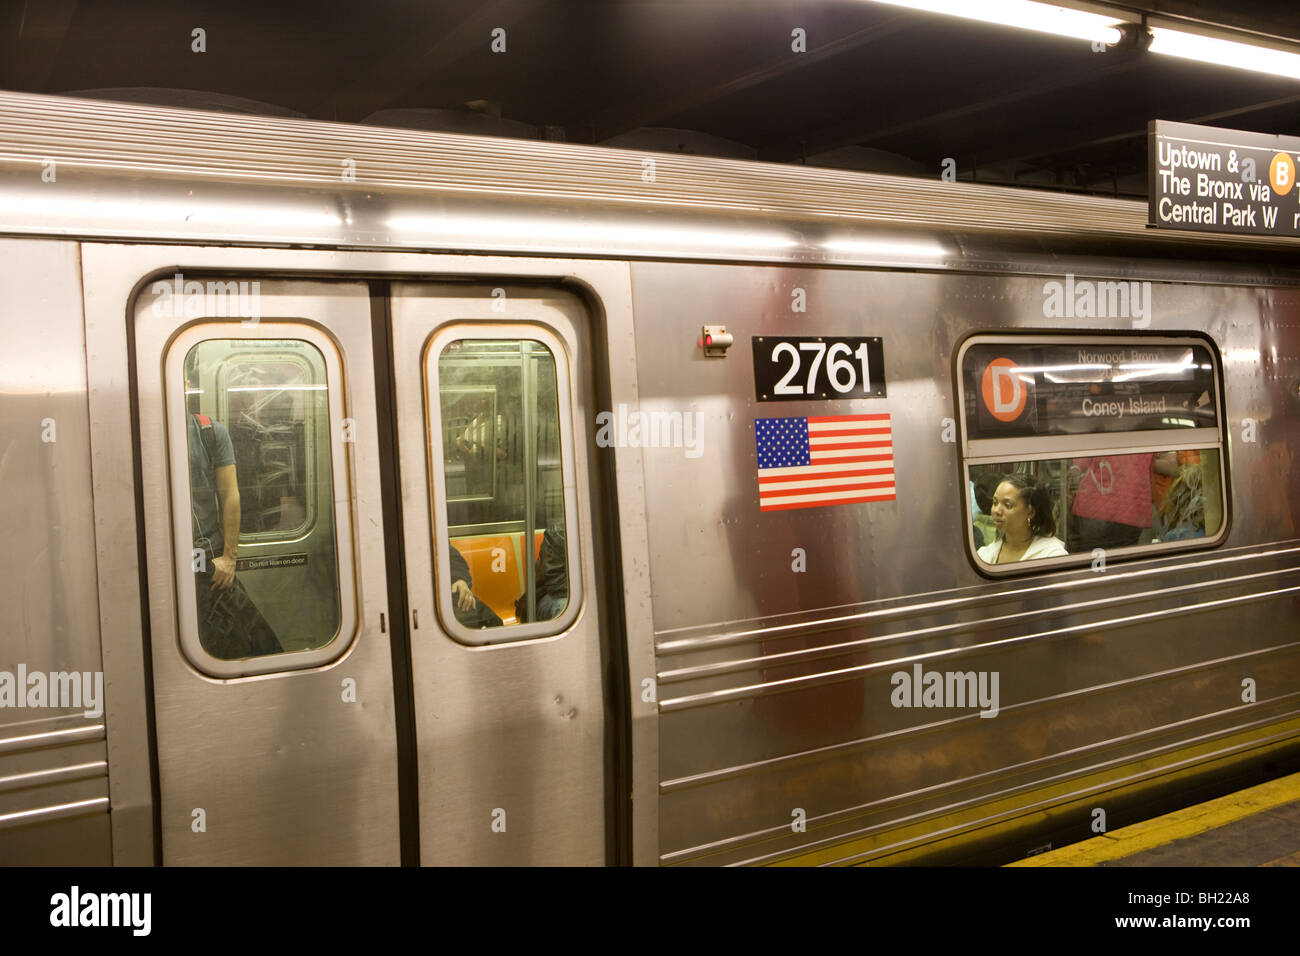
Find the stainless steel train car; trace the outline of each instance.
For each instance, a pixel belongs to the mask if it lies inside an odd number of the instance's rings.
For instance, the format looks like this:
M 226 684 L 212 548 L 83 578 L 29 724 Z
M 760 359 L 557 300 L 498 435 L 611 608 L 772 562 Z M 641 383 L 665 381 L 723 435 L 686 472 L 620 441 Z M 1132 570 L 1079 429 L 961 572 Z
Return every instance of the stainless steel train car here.
M 1293 243 L 1148 230 L 1135 202 L 703 158 L 0 93 L 0 525 L 0 861 L 12 864 L 802 864 L 996 862 L 1122 824 L 1147 808 L 1284 768 L 1300 754 L 1300 275 Z M 1017 513 L 1049 547 L 1014 562 Z

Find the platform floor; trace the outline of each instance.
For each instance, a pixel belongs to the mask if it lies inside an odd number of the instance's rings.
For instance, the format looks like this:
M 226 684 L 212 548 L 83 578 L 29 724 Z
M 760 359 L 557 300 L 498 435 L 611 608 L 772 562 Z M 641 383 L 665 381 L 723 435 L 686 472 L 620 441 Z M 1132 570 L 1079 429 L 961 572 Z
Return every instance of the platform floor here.
M 1084 841 L 1008 864 L 1014 866 L 1194 867 L 1199 866 L 1300 866 L 1300 772 Z

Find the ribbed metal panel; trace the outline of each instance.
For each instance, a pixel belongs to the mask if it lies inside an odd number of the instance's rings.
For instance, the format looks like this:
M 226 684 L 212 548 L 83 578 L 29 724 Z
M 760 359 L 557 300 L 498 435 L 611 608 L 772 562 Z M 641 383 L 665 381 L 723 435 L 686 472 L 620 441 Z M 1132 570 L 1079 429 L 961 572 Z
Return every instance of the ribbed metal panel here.
M 0 726 L 0 832 L 65 817 L 107 813 L 109 808 L 105 731 L 104 722 L 74 714 Z M 5 845 L 0 840 L 0 856 Z
M 1049 234 L 1187 244 L 1195 238 L 1147 230 L 1143 203 L 816 168 L 268 117 L 262 117 L 0 92 L 0 232 L 56 231 L 64 234 L 434 248 L 472 248 L 671 257 L 937 266 L 972 253 L 947 246 L 930 255 L 843 247 L 845 240 L 884 234 L 879 227 L 905 225 L 922 237 L 996 233 L 1029 238 Z M 204 228 L 199 218 L 165 208 L 151 225 L 143 215 L 128 222 L 100 221 L 46 203 L 52 195 L 67 196 L 85 212 L 95 201 L 229 201 L 263 208 L 298 197 L 328 220 L 309 229 L 266 226 L 252 214 L 239 223 Z M 478 229 L 457 235 L 467 216 L 507 211 L 516 216 L 498 236 Z M 424 235 L 392 226 L 395 215 L 446 217 Z M 1273 239 L 1216 236 L 1216 246 L 1281 247 Z M 698 230 L 728 226 L 713 241 L 695 235 L 677 243 L 669 226 Z M 60 190 L 40 181 L 41 162 L 58 163 Z M 355 182 L 343 179 L 347 161 L 355 164 Z M 560 216 L 573 229 L 547 230 Z
M 339 185 L 343 160 L 356 162 L 359 186 L 504 195 L 551 200 L 611 201 L 738 211 L 770 216 L 857 218 L 949 227 L 966 225 L 1035 232 L 1050 230 L 1141 233 L 1145 219 L 1139 203 L 822 169 L 550 143 L 207 112 L 10 93 L 0 94 L 0 160 L 36 163 L 53 156 L 61 165 L 282 184 Z M 643 181 L 643 159 L 655 159 L 655 181 Z
M 1292 615 L 1300 588 L 1299 546 L 1293 541 L 1277 549 L 1225 552 L 1191 562 L 1027 586 L 1037 597 L 999 587 L 932 593 L 924 604 L 889 602 L 769 628 L 728 626 L 661 634 L 658 645 L 662 748 L 663 863 L 770 862 L 901 828 L 913 820 L 957 821 L 969 806 L 993 804 L 1047 785 L 1062 787 L 1061 799 L 1107 775 L 1117 780 L 1143 760 L 1164 768 L 1196 746 L 1251 732 L 1261 735 L 1295 716 L 1300 693 L 1293 688 L 1300 647 L 1294 628 L 1267 626 Z M 977 713 L 889 708 L 889 674 L 915 666 L 933 670 L 993 670 L 1005 680 L 996 734 Z M 812 713 L 834 725 L 815 735 L 816 746 L 798 746 L 790 729 Z M 1272 690 L 1256 703 L 1243 703 L 1235 694 L 1243 674 Z M 790 806 L 807 810 L 808 838 L 790 830 Z M 898 849 L 883 837 L 873 856 Z

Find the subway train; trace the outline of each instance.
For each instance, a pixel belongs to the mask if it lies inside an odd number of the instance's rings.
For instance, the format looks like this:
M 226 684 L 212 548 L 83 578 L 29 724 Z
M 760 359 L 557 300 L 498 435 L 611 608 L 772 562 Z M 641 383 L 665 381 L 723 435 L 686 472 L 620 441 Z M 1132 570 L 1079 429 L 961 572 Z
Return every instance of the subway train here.
M 987 864 L 1014 860 L 1295 766 L 1300 753 L 1300 268 L 1286 241 L 1147 229 L 1144 207 L 1131 201 L 796 166 L 0 93 L 0 489 L 0 605 L 0 863 L 57 865 L 708 865 Z

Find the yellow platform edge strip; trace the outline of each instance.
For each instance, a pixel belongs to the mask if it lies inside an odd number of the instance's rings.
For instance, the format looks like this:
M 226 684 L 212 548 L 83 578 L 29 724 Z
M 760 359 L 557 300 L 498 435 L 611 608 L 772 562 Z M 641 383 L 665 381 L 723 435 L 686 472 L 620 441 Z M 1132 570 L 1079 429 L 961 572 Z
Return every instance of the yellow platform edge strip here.
M 1190 807 L 1075 844 L 1008 864 L 1012 867 L 1090 866 L 1127 857 L 1175 841 L 1198 835 L 1263 811 L 1300 799 L 1300 772 Z

